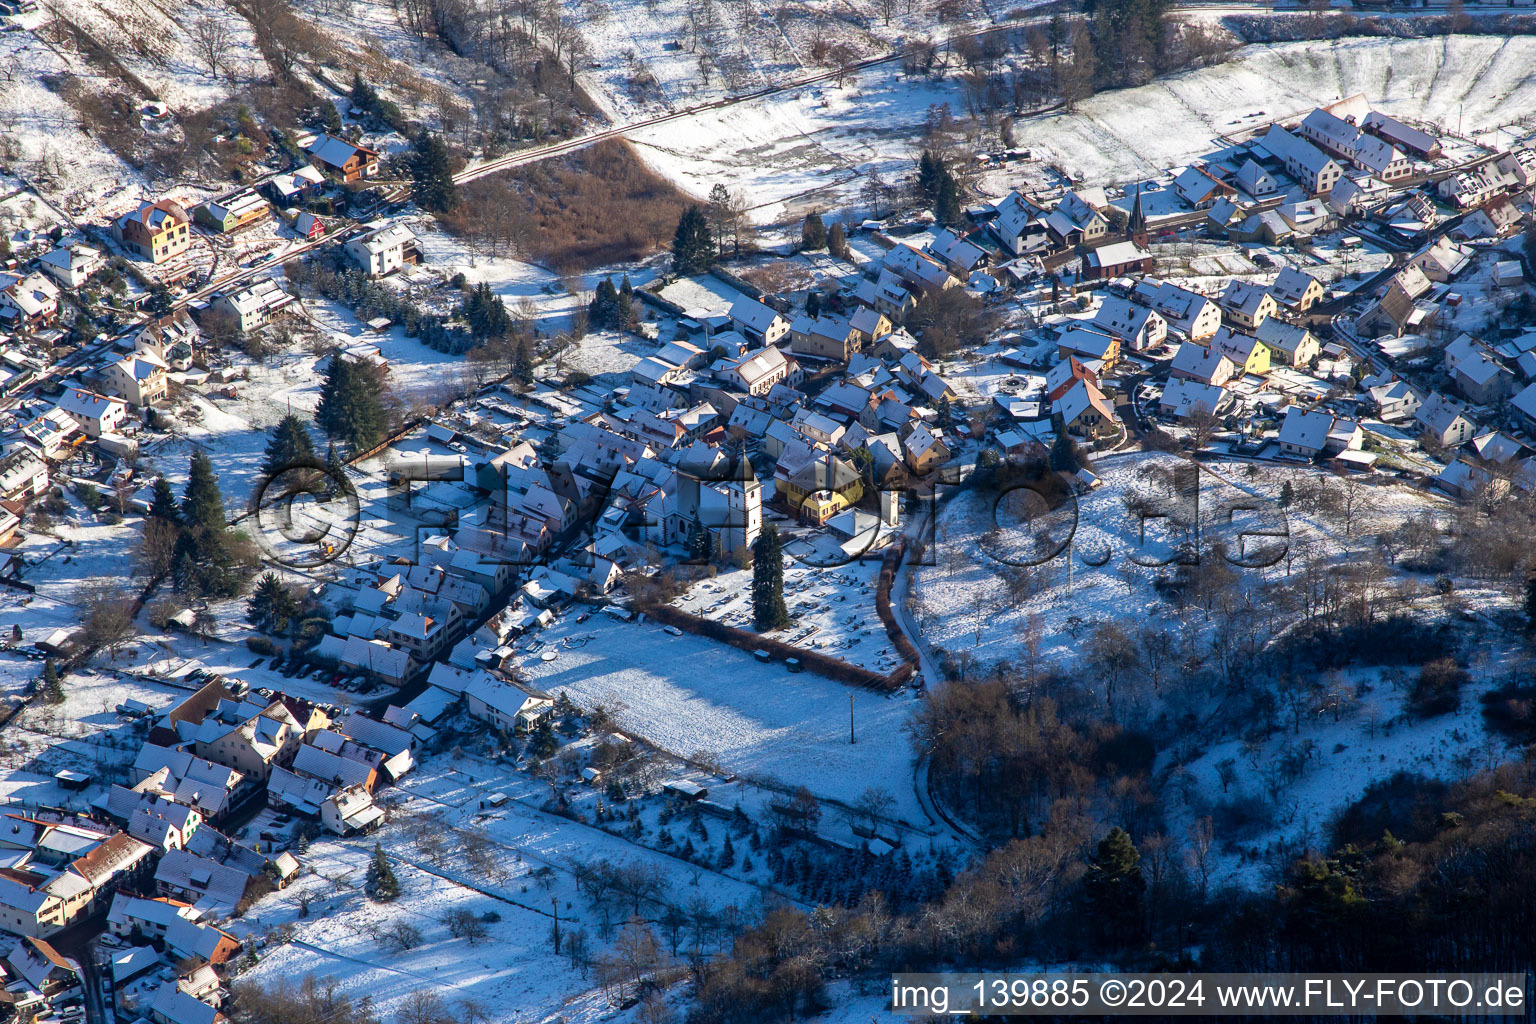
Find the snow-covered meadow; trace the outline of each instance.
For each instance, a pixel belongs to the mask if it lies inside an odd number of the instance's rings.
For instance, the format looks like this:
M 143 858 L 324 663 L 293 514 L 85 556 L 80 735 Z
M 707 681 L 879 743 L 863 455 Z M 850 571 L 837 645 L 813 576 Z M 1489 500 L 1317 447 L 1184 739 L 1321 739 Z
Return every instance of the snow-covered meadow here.
M 888 696 L 838 683 L 810 673 L 790 674 L 781 663 L 759 663 L 749 653 L 689 634 L 673 636 L 654 623 L 630 624 L 597 615 L 586 623 L 561 622 L 539 636 L 558 656 L 547 662 L 534 655 L 521 659 L 520 667 L 531 684 L 553 694 L 564 691 L 581 707 L 600 702 L 614 709 L 620 726 L 684 758 L 702 751 L 734 774 L 765 776 L 787 786 L 805 786 L 817 795 L 852 804 L 870 786 L 883 786 L 896 797 L 895 815 L 917 824 L 926 821 L 913 791 L 912 751 L 904 727 L 911 709 L 911 694 Z M 850 699 L 857 744 L 849 744 Z

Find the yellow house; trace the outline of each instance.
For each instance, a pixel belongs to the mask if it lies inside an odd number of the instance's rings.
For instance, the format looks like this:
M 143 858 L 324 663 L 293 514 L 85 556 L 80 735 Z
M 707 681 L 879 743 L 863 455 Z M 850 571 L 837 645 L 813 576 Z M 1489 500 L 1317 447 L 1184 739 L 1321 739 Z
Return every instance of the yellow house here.
M 859 473 L 850 463 L 827 452 L 798 467 L 787 470 L 781 462 L 775 481 L 777 493 L 783 496 L 787 506 L 804 520 L 820 526 L 837 514 L 855 505 L 863 495 L 863 482 Z
M 1272 366 L 1272 353 L 1269 347 L 1252 336 L 1223 332 L 1213 339 L 1215 349 L 1238 367 L 1240 374 L 1266 375 Z

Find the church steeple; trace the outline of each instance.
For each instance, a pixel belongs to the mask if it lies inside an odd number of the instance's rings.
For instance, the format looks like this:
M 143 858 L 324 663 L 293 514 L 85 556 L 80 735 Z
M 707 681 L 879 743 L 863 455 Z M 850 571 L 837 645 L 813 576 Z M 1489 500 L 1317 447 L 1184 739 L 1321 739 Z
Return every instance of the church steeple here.
M 1148 235 L 1146 219 L 1142 204 L 1141 191 L 1138 183 L 1136 191 L 1134 202 L 1129 218 L 1127 230 L 1130 240 L 1139 246 L 1145 247 L 1148 243 Z

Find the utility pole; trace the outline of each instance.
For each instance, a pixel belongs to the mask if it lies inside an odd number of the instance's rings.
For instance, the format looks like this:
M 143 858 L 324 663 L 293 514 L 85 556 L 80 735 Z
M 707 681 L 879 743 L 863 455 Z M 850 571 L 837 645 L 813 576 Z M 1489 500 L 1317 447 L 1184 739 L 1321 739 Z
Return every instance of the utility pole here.
M 849 710 L 850 732 L 850 745 L 856 744 L 856 739 L 854 729 L 854 695 L 850 691 L 849 696 Z

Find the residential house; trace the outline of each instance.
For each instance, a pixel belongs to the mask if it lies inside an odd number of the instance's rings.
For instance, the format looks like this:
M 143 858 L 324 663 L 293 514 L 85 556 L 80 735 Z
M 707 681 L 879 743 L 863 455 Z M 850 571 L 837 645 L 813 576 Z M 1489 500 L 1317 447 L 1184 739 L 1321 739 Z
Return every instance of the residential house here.
M 1093 439 L 1114 433 L 1119 428 L 1119 422 L 1112 406 L 1098 387 L 1087 379 L 1081 379 L 1054 403 L 1053 414 L 1060 417 L 1063 427 L 1070 433 Z
M 1443 353 L 1444 368 L 1463 397 L 1474 404 L 1485 405 L 1500 401 L 1511 393 L 1514 380 L 1513 374 L 1507 369 L 1491 350 L 1466 334 L 1462 334 L 1446 347 Z
M 149 1020 L 154 1024 L 223 1024 L 228 1018 L 216 1007 L 183 990 L 175 982 L 165 981 L 156 991 L 149 1004 Z
M 1159 398 L 1159 412 L 1182 422 L 1196 415 L 1221 415 L 1234 401 L 1232 393 L 1221 386 L 1190 379 L 1170 379 Z
M 267 181 L 265 187 L 270 197 L 283 208 L 295 206 L 320 188 L 325 182 L 324 174 L 315 166 L 304 166 L 294 171 L 277 174 Z
M 900 323 L 917 304 L 917 297 L 901 278 L 889 270 L 881 269 L 875 278 L 862 277 L 857 282 L 851 292 L 854 299 L 886 316 L 894 323 Z
M 39 453 L 26 446 L 19 446 L 0 458 L 0 498 L 9 501 L 27 501 L 46 492 L 49 479 L 47 464 Z
M 1120 360 L 1120 339 L 1112 334 L 1103 333 L 1088 326 L 1076 326 L 1077 321 L 1069 321 L 1074 326 L 1069 326 L 1057 339 L 1058 358 L 1075 357 L 1086 361 L 1091 360 L 1102 363 L 1104 369 L 1112 369 Z
M 1121 339 L 1122 347 L 1138 352 L 1154 349 L 1163 344 L 1167 337 L 1168 323 L 1156 310 L 1118 296 L 1109 296 L 1104 299 L 1091 322 L 1094 328 Z
M 941 263 L 954 275 L 962 281 L 968 280 L 972 272 L 984 266 L 989 255 L 985 249 L 949 228 L 945 228 L 936 233 L 926 246 L 926 252 Z
M 1353 123 L 1319 107 L 1313 110 L 1300 124 L 1299 130 L 1302 135 L 1327 150 L 1347 160 L 1379 180 L 1388 183 L 1402 180 L 1412 174 L 1412 165 L 1407 155 L 1384 139 L 1367 133 Z
M 850 463 L 835 455 L 806 449 L 796 458 L 789 451 L 779 460 L 775 477 L 776 491 L 784 500 L 788 508 L 806 522 L 822 525 L 833 516 L 855 505 L 864 494 L 863 482 L 859 472 Z
M 800 315 L 791 323 L 791 351 L 798 357 L 808 357 L 845 363 L 863 347 L 863 340 L 853 328 L 849 318 L 836 314 L 825 314 L 815 317 Z
M 107 928 L 113 934 L 126 939 L 148 939 L 163 943 L 167 951 L 181 959 L 200 960 L 216 966 L 225 964 L 239 952 L 240 944 L 235 937 L 217 928 L 200 923 L 203 915 L 189 903 L 164 897 L 148 898 L 118 892 L 113 898 L 107 917 Z
M 284 291 L 274 279 L 264 278 L 244 284 L 232 291 L 223 292 L 214 297 L 210 304 L 211 309 L 229 316 L 240 332 L 248 334 L 258 330 L 270 322 L 272 318 L 293 302 L 293 296 Z
M 1079 190 L 1066 192 L 1053 210 L 1043 218 L 1045 225 L 1062 246 L 1092 245 L 1106 237 L 1110 229 L 1109 223 L 1100 210 L 1108 205 L 1101 190 Z
M 1512 408 L 1519 414 L 1528 431 L 1536 431 L 1536 383 L 1531 383 L 1512 398 L 1510 403 Z
M 1235 375 L 1268 373 L 1271 363 L 1270 351 L 1265 344 L 1254 336 L 1223 330 L 1210 340 L 1210 347 L 1232 362 L 1237 369 Z
M 1439 181 L 1436 190 L 1439 196 L 1453 202 L 1462 209 L 1469 209 L 1479 206 L 1493 198 L 1506 192 L 1515 182 L 1514 178 L 1505 174 L 1494 162 L 1487 162 L 1475 167 L 1455 172 Z
M 1021 256 L 1045 250 L 1050 246 L 1050 234 L 1040 219 L 1043 211 L 1014 191 L 997 204 L 997 215 L 991 223 L 991 230 L 998 238 L 1003 248 L 1014 256 Z
M 1293 266 L 1287 266 L 1283 268 L 1269 287 L 1269 293 L 1275 300 L 1277 304 L 1294 313 L 1305 312 L 1325 297 L 1325 290 L 1320 282 L 1313 276 Z
M 1282 454 L 1309 459 L 1314 459 L 1322 454 L 1334 425 L 1334 418 L 1330 413 L 1312 410 L 1304 410 L 1297 406 L 1290 406 L 1285 411 L 1278 439 Z
M 147 353 L 159 359 L 170 369 L 185 370 L 192 366 L 196 347 L 201 338 L 201 329 L 187 310 L 182 309 L 149 321 L 133 338 L 132 347 L 134 351 Z
M 1191 340 L 1201 341 L 1214 335 L 1221 325 L 1221 308 L 1206 296 L 1165 281 L 1141 280 L 1135 287 L 1133 297 L 1136 301 L 1150 306 L 1163 316 L 1169 329 L 1178 331 Z
M 1453 447 L 1470 441 L 1477 434 L 1478 426 L 1467 414 L 1463 405 L 1438 393 L 1431 393 L 1414 415 L 1424 436 L 1438 445 Z
M 716 378 L 753 396 L 766 396 L 775 386 L 790 379 L 798 370 L 797 364 L 779 348 L 767 347 L 734 359 L 726 359 L 718 362 L 710 369 Z
M 1309 142 L 1292 134 L 1277 124 L 1272 124 L 1259 143 L 1263 149 L 1280 161 L 1286 172 L 1314 196 L 1329 192 L 1343 175 L 1343 170 L 1335 161 Z
M 1509 237 L 1519 230 L 1523 215 L 1517 206 L 1506 197 L 1496 197 L 1487 201 L 1467 214 L 1449 234 L 1460 240 L 1466 240 Z
M 6 866 L 0 868 L 0 929 L 18 935 L 47 938 L 87 918 L 118 885 L 132 882 L 149 869 L 153 847 L 133 837 L 81 819 L 54 821 L 13 813 L 0 818 L 0 851 Z
M 1243 329 L 1253 330 L 1267 318 L 1274 315 L 1277 309 L 1277 302 L 1264 286 L 1232 278 L 1224 288 L 1218 300 L 1228 320 Z
M 1087 379 L 1097 386 L 1099 380 L 1095 371 L 1075 357 L 1069 357 L 1053 366 L 1046 376 L 1044 398 L 1046 402 L 1054 402 L 1060 398 L 1080 380 Z
M 735 330 L 744 336 L 753 346 L 770 347 L 775 345 L 790 332 L 791 322 L 768 305 L 754 299 L 743 297 L 732 304 L 729 315 Z
M 1377 418 L 1385 422 L 1396 422 L 1414 418 L 1422 404 L 1421 397 L 1406 383 L 1398 378 L 1370 387 L 1367 392 L 1371 404 L 1376 410 Z
M 265 220 L 271 215 L 271 205 L 252 189 L 245 189 L 223 199 L 207 201 L 195 208 L 194 217 L 200 223 L 220 233 L 230 233 Z
M 416 236 L 403 224 L 392 223 L 374 229 L 346 242 L 345 249 L 348 255 L 370 277 L 381 277 L 401 269 L 405 266 L 419 262 Z
M 52 323 L 57 318 L 60 290 L 48 277 L 36 272 L 24 275 L 0 273 L 0 321 L 15 330 L 34 330 Z
M 1185 341 L 1177 348 L 1170 370 L 1170 380 L 1190 380 L 1205 384 L 1219 386 L 1223 385 L 1238 373 L 1238 367 L 1215 346 L 1204 346 L 1192 341 Z
M 80 287 L 105 266 L 105 260 L 101 250 L 79 243 L 53 249 L 39 258 L 39 264 L 43 272 L 51 276 L 61 285 L 71 289 Z
M 1420 270 L 1429 281 L 1443 283 L 1450 282 L 1470 264 L 1473 252 L 1470 248 L 1453 241 L 1447 236 L 1443 235 L 1411 257 L 1406 266 Z
M 1279 186 L 1274 177 L 1257 162 L 1251 158 L 1247 158 L 1239 169 L 1236 176 L 1239 187 L 1254 199 L 1263 199 L 1279 191 Z
M 148 352 L 136 352 L 108 365 L 103 372 L 103 379 L 107 386 L 125 398 L 130 404 L 141 408 L 155 405 L 167 396 L 169 379 L 167 366 L 163 360 Z
M 1484 496 L 1497 499 L 1509 493 L 1510 481 L 1496 475 L 1485 466 L 1476 465 L 1463 458 L 1457 458 L 1444 468 L 1434 479 L 1434 484 L 1454 497 L 1468 501 Z
M 1308 366 L 1321 352 L 1321 343 L 1307 328 L 1281 320 L 1277 317 L 1269 317 L 1262 322 L 1255 331 L 1255 336 L 1269 350 L 1272 363 L 1300 367 Z
M 313 140 L 308 147 L 311 162 L 318 168 L 348 183 L 377 175 L 379 168 L 379 153 L 373 149 L 338 138 L 327 133 L 322 133 Z
M 190 246 L 190 218 L 180 205 L 168 200 L 155 202 L 144 202 L 137 209 L 116 219 L 112 227 L 113 237 L 130 253 L 157 265 L 185 251 Z
M 1392 117 L 1379 111 L 1371 110 L 1360 121 L 1361 127 L 1398 147 L 1427 160 L 1438 159 L 1441 155 L 1441 147 L 1437 139 L 1425 132 L 1411 127 Z
M 1204 165 L 1194 164 L 1186 168 L 1175 177 L 1172 186 L 1174 190 L 1192 210 L 1209 210 L 1219 200 L 1235 195 L 1236 191 L 1232 186 L 1214 176 Z
M 1155 269 L 1156 261 L 1150 252 L 1134 241 L 1128 240 L 1102 245 L 1091 249 L 1083 259 L 1083 276 L 1089 279 L 1104 279 L 1131 274 L 1148 273 Z
M 869 306 L 860 306 L 849 318 L 850 327 L 862 346 L 866 347 L 878 343 L 893 332 L 894 326 L 891 320 L 883 313 Z
M 957 286 L 961 284 L 943 264 L 921 251 L 905 243 L 898 243 L 883 257 L 882 266 L 893 273 L 910 287 L 920 292 L 938 291 Z
M 323 237 L 326 231 L 326 226 L 323 220 L 315 214 L 305 211 L 297 214 L 294 218 L 292 228 L 299 237 L 312 241 Z
M 944 441 L 940 433 L 924 424 L 916 424 L 902 441 L 904 461 L 907 467 L 914 475 L 923 476 L 931 472 L 950 458 L 951 450 Z
M 63 409 L 56 407 L 41 415 L 22 423 L 17 429 L 22 444 L 37 452 L 47 461 L 61 461 L 77 446 L 84 441 L 85 436 L 79 422 Z
M 104 435 L 117 433 L 127 418 L 127 404 L 122 398 L 105 396 L 79 388 L 68 388 L 59 400 L 57 408 L 71 417 L 90 439 L 98 439 Z

